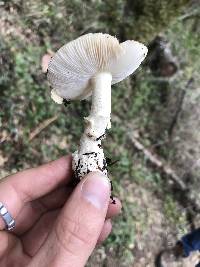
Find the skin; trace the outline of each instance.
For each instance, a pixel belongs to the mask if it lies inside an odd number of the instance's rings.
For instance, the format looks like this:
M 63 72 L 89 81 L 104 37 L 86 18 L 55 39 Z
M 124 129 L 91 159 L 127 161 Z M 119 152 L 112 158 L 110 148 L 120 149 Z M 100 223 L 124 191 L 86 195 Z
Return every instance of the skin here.
M 5 178 L 0 181 L 0 201 L 4 204 L 15 219 L 16 227 L 12 232 L 5 231 L 5 225 L 1 217 L 0 220 L 0 266 L 5 267 L 31 266 L 50 267 L 80 267 L 85 265 L 95 246 L 105 240 L 111 231 L 112 226 L 111 222 L 111 218 L 117 215 L 121 209 L 120 201 L 116 199 L 116 205 L 111 204 L 110 199 L 110 187 L 104 176 L 99 173 L 89 173 L 74 189 L 70 184 L 72 175 L 71 164 L 71 156 L 66 156 L 54 161 L 46 164 L 39 167 L 23 171 Z M 94 194 L 92 199 L 89 193 L 96 193 L 100 202 L 96 202 Z

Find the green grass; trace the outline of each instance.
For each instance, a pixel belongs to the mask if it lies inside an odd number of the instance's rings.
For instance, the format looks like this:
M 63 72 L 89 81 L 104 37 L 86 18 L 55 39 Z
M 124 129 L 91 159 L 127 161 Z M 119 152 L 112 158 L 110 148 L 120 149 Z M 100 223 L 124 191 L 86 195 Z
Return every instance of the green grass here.
M 18 1 L 7 1 L 6 6 L 13 6 L 17 14 L 9 17 L 13 28 L 20 28 L 21 34 L 1 36 L 0 43 L 0 51 L 6 59 L 3 70 L 4 74 L 0 78 L 0 118 L 1 134 L 4 130 L 9 137 L 8 141 L 1 144 L 0 150 L 4 157 L 8 157 L 8 160 L 3 167 L 6 172 L 12 172 L 32 166 L 36 166 L 46 161 L 55 159 L 65 154 L 71 153 L 76 150 L 83 128 L 83 117 L 88 115 L 90 104 L 86 102 L 75 102 L 66 107 L 56 105 L 50 98 L 50 89 L 40 66 L 41 56 L 49 49 L 55 50 L 68 41 L 78 36 L 84 32 L 93 31 L 107 31 L 114 34 L 120 25 L 124 6 L 123 0 L 110 4 L 106 1 L 82 1 L 61 1 L 27 1 L 20 5 Z M 198 77 L 200 45 L 197 36 L 191 32 L 191 25 L 178 21 L 166 33 L 166 37 L 172 42 L 174 52 L 180 60 L 185 55 L 181 62 L 182 74 L 173 80 L 168 80 L 162 83 L 154 79 L 148 68 L 144 66 L 132 77 L 114 86 L 112 92 L 113 127 L 104 142 L 106 155 L 114 160 L 119 159 L 118 163 L 110 168 L 110 172 L 113 178 L 114 188 L 114 194 L 121 197 L 123 204 L 123 214 L 114 222 L 113 233 L 106 242 L 105 248 L 113 247 L 123 262 L 128 261 L 127 266 L 134 260 L 130 247 L 134 246 L 136 223 L 140 224 L 143 231 L 147 228 L 145 214 L 136 212 L 141 208 L 131 201 L 131 192 L 127 192 L 123 182 L 125 180 L 143 187 L 148 187 L 152 192 L 162 190 L 162 178 L 159 173 L 149 167 L 144 156 L 134 150 L 127 133 L 126 125 L 131 125 L 140 132 L 143 143 L 147 146 L 156 143 L 159 137 L 160 142 L 165 142 L 167 138 L 167 130 L 160 133 L 158 119 L 165 125 L 166 97 L 170 91 L 183 86 L 191 76 Z M 164 199 L 164 209 L 166 218 L 171 222 L 181 224 L 173 197 Z M 59 115 L 57 120 L 49 126 L 31 141 L 29 141 L 29 135 L 38 125 L 57 114 Z M 168 156 L 172 151 L 163 147 L 160 151 L 163 156 Z

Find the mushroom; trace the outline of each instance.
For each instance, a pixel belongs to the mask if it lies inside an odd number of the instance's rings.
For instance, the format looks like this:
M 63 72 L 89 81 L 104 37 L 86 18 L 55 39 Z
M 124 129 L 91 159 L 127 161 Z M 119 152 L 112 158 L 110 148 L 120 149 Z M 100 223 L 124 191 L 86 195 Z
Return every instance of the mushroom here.
M 114 37 L 108 34 L 98 33 L 90 33 L 80 37 L 75 40 L 68 43 L 58 50 L 49 63 L 47 76 L 49 81 L 53 88 L 51 95 L 52 99 L 59 104 L 63 103 L 63 99 L 70 100 L 82 100 L 92 96 L 92 101 L 91 110 L 89 116 L 85 118 L 85 127 L 84 132 L 80 140 L 80 144 L 78 150 L 73 153 L 73 158 L 72 167 L 76 177 L 80 180 L 88 173 L 94 171 L 100 171 L 107 176 L 107 164 L 101 144 L 102 139 L 104 139 L 106 130 L 111 127 L 110 119 L 111 113 L 111 85 L 121 81 L 136 70 L 144 59 L 147 53 L 147 47 L 138 42 L 129 40 L 121 43 Z

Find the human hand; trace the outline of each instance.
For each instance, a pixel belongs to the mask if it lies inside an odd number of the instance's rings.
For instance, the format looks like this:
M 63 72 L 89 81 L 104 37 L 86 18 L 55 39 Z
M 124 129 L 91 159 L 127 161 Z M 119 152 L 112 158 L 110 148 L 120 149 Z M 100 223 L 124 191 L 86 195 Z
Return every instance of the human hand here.
M 33 169 L 23 171 L 5 178 L 0 181 L 0 200 L 5 206 L 16 222 L 16 227 L 12 232 L 4 231 L 5 227 L 4 222 L 0 215 L 0 267 L 6 267 L 10 266 L 21 267 L 27 266 L 34 267 L 79 267 L 84 266 L 96 245 L 106 239 L 110 232 L 112 227 L 110 218 L 118 214 L 121 208 L 120 202 L 116 198 L 116 205 L 110 204 L 110 185 L 107 178 L 97 173 L 89 173 L 73 190 L 69 185 L 72 174 L 71 167 L 71 157 L 67 156 L 52 162 Z

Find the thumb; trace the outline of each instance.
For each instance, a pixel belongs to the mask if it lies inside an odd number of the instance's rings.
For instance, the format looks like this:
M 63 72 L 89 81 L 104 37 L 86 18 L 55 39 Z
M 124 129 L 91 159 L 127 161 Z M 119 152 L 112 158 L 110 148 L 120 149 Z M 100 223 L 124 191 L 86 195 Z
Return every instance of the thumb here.
M 78 186 L 67 203 L 62 212 L 55 227 L 55 233 L 56 241 L 53 241 L 57 248 L 56 266 L 62 267 L 63 266 L 77 267 L 84 266 L 88 258 L 91 254 L 96 244 L 104 223 L 109 202 L 110 192 L 110 184 L 108 178 L 99 173 L 91 173 L 85 177 L 85 178 Z
M 96 245 L 99 236 L 103 227 L 109 203 L 110 193 L 110 183 L 107 177 L 97 172 L 88 174 L 79 184 L 74 191 L 63 209 L 56 223 L 53 231 L 48 241 L 49 244 L 47 248 L 51 247 L 53 252 L 51 255 L 51 265 L 47 266 L 64 267 L 80 267 L 84 266 Z

